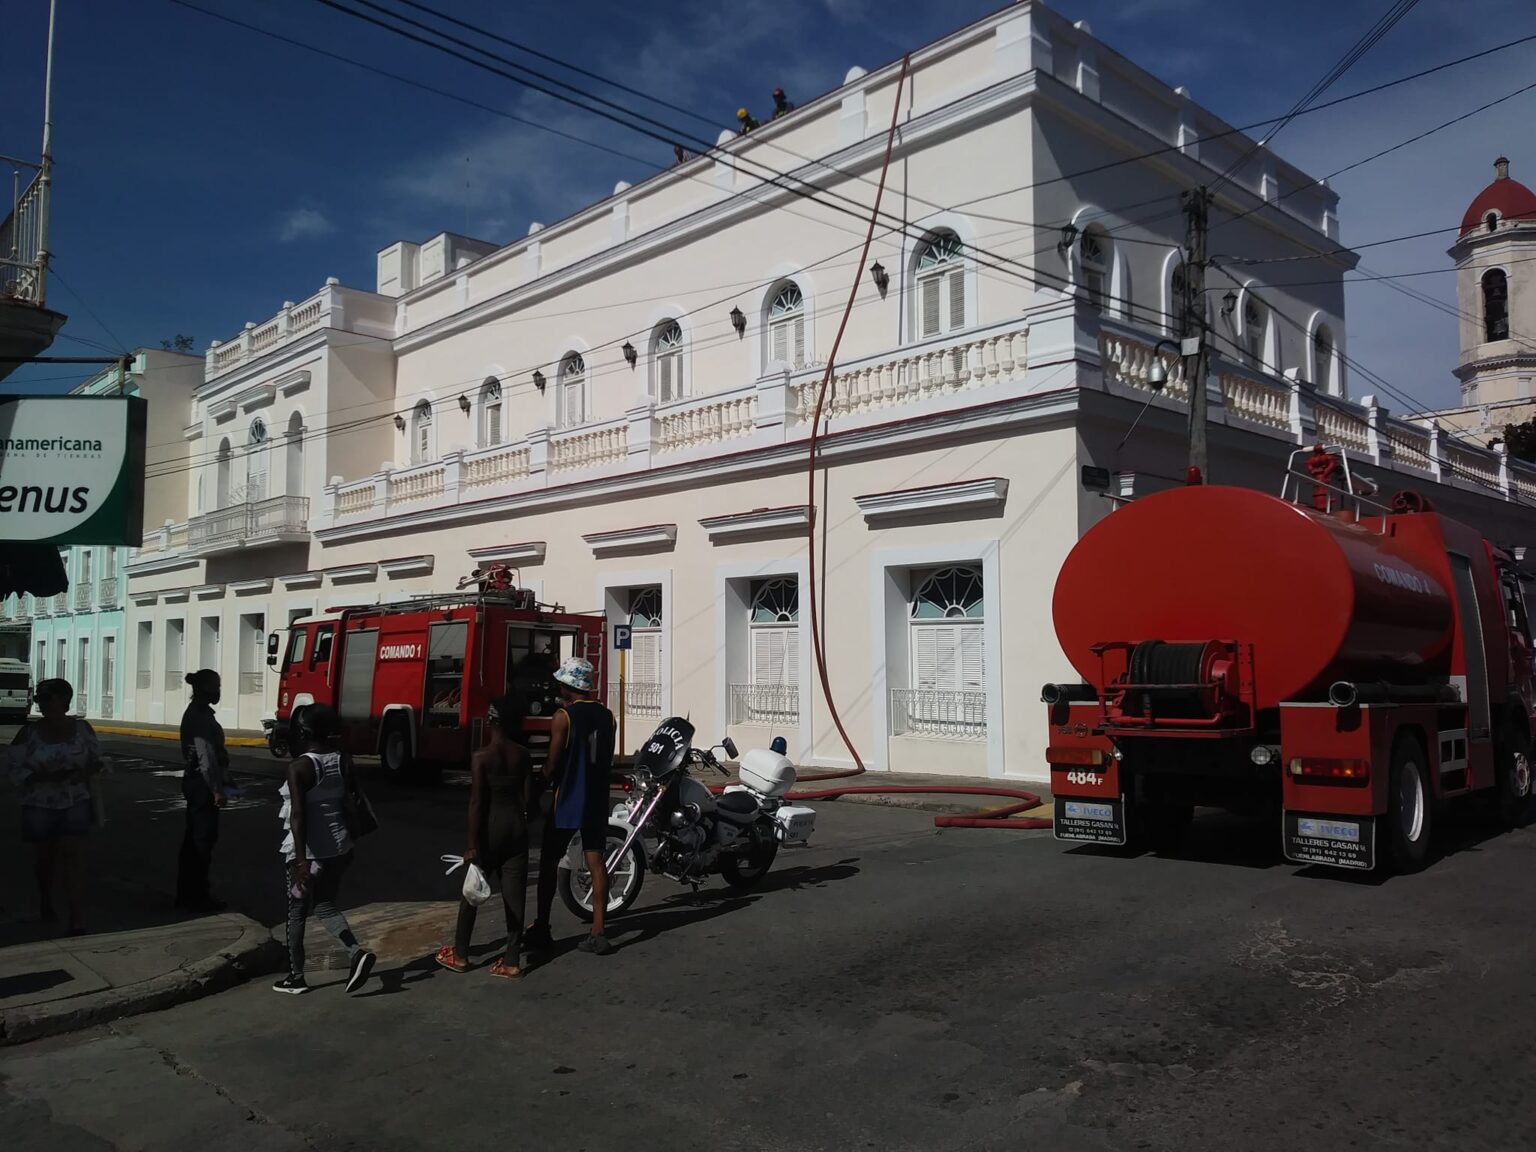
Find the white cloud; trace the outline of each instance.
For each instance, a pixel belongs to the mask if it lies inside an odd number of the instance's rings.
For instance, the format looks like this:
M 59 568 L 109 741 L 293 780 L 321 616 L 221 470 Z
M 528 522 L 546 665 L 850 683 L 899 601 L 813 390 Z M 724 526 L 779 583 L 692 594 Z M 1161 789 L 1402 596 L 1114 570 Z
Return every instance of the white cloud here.
M 285 212 L 279 219 L 277 233 L 280 242 L 287 243 L 324 236 L 335 231 L 335 226 L 323 212 L 311 207 L 296 207 Z

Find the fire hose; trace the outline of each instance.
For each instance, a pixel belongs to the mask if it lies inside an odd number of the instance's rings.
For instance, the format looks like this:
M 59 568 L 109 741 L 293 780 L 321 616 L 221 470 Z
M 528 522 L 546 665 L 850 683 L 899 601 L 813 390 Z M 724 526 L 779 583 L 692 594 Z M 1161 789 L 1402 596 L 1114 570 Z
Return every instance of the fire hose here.
M 848 778 L 865 774 L 866 768 L 840 717 L 830 682 L 822 633 L 819 624 L 815 535 L 817 526 L 815 486 L 818 438 L 824 403 L 835 367 L 837 355 L 864 272 L 885 188 L 901 104 L 900 98 L 907 81 L 910 59 L 904 56 L 893 99 L 892 115 L 877 189 L 866 236 L 845 308 L 819 386 L 809 439 L 807 473 L 809 518 L 807 528 L 809 609 L 814 658 L 822 690 L 836 728 L 856 764 L 852 769 L 807 775 L 803 782 Z M 1014 818 L 1015 814 L 1040 806 L 1041 797 L 1021 789 L 968 786 L 843 786 L 790 794 L 785 798 L 803 800 L 828 799 L 857 794 L 914 794 L 994 796 L 1012 799 L 1013 803 L 964 815 L 941 815 L 934 818 L 935 827 L 1040 829 L 1051 827 L 1051 819 L 1038 817 Z

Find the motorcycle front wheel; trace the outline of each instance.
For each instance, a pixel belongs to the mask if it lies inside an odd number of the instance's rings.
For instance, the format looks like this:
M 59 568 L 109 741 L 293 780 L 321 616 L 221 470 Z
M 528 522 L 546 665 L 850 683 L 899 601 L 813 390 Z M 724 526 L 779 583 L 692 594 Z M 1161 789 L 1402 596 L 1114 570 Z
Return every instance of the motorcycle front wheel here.
M 623 914 L 636 902 L 643 885 L 647 862 L 638 836 L 626 852 L 610 867 L 606 916 L 611 917 Z M 561 864 L 558 880 L 558 892 L 566 908 L 581 921 L 590 923 L 593 918 L 591 873 L 587 865 L 578 834 L 574 839 Z M 609 825 L 604 857 L 611 860 L 623 844 L 628 832 L 623 827 Z

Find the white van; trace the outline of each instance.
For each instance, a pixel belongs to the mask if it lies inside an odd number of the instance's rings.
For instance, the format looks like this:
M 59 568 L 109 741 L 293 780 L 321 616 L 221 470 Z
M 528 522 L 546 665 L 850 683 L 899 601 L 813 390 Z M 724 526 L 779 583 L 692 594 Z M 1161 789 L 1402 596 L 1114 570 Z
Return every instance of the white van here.
M 25 721 L 30 711 L 32 703 L 32 668 L 27 662 L 13 659 L 0 659 L 0 719 L 15 721 Z

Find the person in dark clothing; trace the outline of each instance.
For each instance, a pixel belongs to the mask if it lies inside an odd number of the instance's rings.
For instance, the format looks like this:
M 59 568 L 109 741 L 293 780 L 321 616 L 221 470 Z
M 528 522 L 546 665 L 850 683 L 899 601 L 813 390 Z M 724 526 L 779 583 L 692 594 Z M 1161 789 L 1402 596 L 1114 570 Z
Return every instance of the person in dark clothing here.
M 592 663 L 578 657 L 566 660 L 555 674 L 564 704 L 552 720 L 545 774 L 555 781 L 554 803 L 546 820 L 541 841 L 536 918 L 524 937 L 530 952 L 551 948 L 549 920 L 556 888 L 559 863 L 574 836 L 579 834 L 585 861 L 592 878 L 593 918 L 589 935 L 578 946 L 580 950 L 604 956 L 612 947 L 604 932 L 608 883 L 606 861 L 610 771 L 615 747 L 615 719 L 609 710 L 593 698 L 595 673 Z
M 760 122 L 744 107 L 738 109 L 737 116 L 739 124 L 739 134 L 743 135 L 760 126 Z
M 780 88 L 775 88 L 772 94 L 774 109 L 771 119 L 776 119 L 793 111 L 796 106 L 787 100 L 784 90 Z
M 221 678 L 210 668 L 187 674 L 184 681 L 193 688 L 192 700 L 185 711 L 180 726 L 181 749 L 185 766 L 182 789 L 186 805 L 186 829 L 180 853 L 176 906 L 199 914 L 221 911 L 225 905 L 213 899 L 208 884 L 213 852 L 219 833 L 219 810 L 225 806 L 229 761 L 223 730 L 213 712 L 221 697 Z
M 490 966 L 490 975 L 514 980 L 522 976 L 521 958 L 528 868 L 528 835 L 525 815 L 531 762 L 527 749 L 517 741 L 525 717 L 516 699 L 506 695 L 491 703 L 487 712 L 488 742 L 472 756 L 466 863 L 478 864 L 489 877 L 499 872 L 501 895 L 506 919 L 507 941 L 503 955 Z M 438 964 L 457 973 L 469 969 L 468 954 L 478 909 L 461 896 L 453 945 L 444 945 L 435 956 Z

